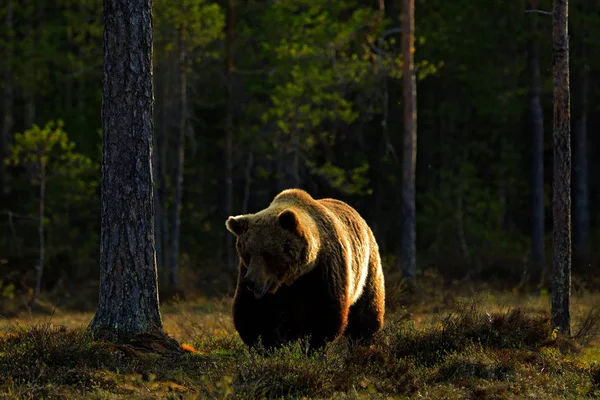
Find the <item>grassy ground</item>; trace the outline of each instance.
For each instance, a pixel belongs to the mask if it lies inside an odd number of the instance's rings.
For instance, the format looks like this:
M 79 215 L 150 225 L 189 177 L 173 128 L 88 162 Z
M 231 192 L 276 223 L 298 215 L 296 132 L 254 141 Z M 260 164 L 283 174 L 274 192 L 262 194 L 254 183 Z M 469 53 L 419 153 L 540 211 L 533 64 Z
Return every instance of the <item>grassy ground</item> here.
M 84 330 L 94 313 L 56 312 L 52 315 L 27 315 L 0 320 L 0 395 L 17 398 L 71 398 L 75 399 L 150 398 L 312 398 L 337 399 L 406 398 L 464 399 L 559 398 L 600 398 L 600 366 L 600 344 L 596 335 L 600 314 L 594 311 L 594 305 L 600 304 L 600 294 L 582 293 L 573 298 L 573 330 L 576 338 L 563 338 L 550 330 L 548 319 L 549 297 L 543 294 L 529 295 L 505 291 L 470 295 L 462 288 L 463 297 L 455 296 L 458 290 L 440 289 L 427 284 L 412 291 L 390 291 L 386 326 L 370 348 L 351 347 L 343 339 L 330 344 L 324 354 L 307 356 L 302 345 L 295 344 L 265 356 L 247 350 L 233 329 L 230 313 L 230 299 L 218 300 L 198 299 L 192 302 L 172 302 L 162 307 L 164 327 L 167 333 L 184 345 L 182 352 L 146 352 L 136 347 L 94 342 Z

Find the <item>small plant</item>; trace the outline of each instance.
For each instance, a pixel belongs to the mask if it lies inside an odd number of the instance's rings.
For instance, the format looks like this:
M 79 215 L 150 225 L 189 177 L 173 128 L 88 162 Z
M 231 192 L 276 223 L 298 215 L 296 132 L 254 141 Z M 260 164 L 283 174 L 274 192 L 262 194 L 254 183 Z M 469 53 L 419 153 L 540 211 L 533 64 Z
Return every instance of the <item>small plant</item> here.
M 386 327 L 389 334 L 390 343 L 385 346 L 398 357 L 408 357 L 424 365 L 433 365 L 445 359 L 447 355 L 465 348 L 471 344 L 477 344 L 484 347 L 497 348 L 521 348 L 526 347 L 537 348 L 544 344 L 550 337 L 549 319 L 545 317 L 533 317 L 518 309 L 502 314 L 491 315 L 481 310 L 477 302 L 463 302 L 458 303 L 455 309 L 439 322 L 437 326 L 424 330 L 418 330 L 406 322 Z
M 49 121 L 42 129 L 36 125 L 22 133 L 15 134 L 13 143 L 10 148 L 10 157 L 5 160 L 7 164 L 26 168 L 33 184 L 39 186 L 38 228 L 39 256 L 34 290 L 29 305 L 33 306 L 40 292 L 45 260 L 45 233 L 44 229 L 46 216 L 46 192 L 48 182 L 53 178 L 59 176 L 66 176 L 75 177 L 84 170 L 90 168 L 92 164 L 90 159 L 74 151 L 75 143 L 69 140 L 67 133 L 63 129 L 63 121 Z

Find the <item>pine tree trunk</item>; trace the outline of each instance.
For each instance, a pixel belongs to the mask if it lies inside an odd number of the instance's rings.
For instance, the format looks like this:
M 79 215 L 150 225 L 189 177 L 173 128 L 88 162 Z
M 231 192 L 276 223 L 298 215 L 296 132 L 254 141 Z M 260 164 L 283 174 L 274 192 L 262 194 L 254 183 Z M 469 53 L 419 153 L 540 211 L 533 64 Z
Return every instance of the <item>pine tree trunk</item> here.
M 252 180 L 252 169 L 254 160 L 252 150 L 249 153 L 245 170 L 245 178 L 244 193 L 242 205 L 242 214 L 248 213 L 250 197 Z
M 155 209 L 154 219 L 155 229 L 155 245 L 157 262 L 157 266 L 159 277 L 159 282 L 162 277 L 164 272 L 163 251 L 162 242 L 162 209 L 159 194 L 162 184 L 159 171 L 160 161 L 159 152 L 154 151 L 153 154 L 153 167 L 154 187 L 153 198 Z M 160 128 L 154 129 L 154 149 L 160 149 L 161 147 Z M 161 99 L 162 92 L 161 88 L 162 86 L 159 79 L 154 79 L 157 83 L 155 92 L 157 93 L 157 98 Z M 160 127 L 162 122 L 160 118 L 161 113 L 155 112 L 155 126 Z M 155 102 L 155 109 L 159 107 L 162 111 L 163 104 L 162 101 L 159 100 Z M 154 77 L 159 76 L 158 70 L 155 65 Z
M 104 66 L 102 111 L 103 141 L 102 191 L 101 200 L 100 291 L 98 310 L 90 325 L 96 337 L 107 337 L 117 340 L 126 340 L 139 333 L 154 328 L 162 328 L 158 297 L 154 234 L 154 219 L 152 160 L 153 105 L 152 68 L 152 15 L 151 0 L 131 0 L 127 2 L 115 0 L 104 0 Z
M 160 211 L 160 226 L 154 229 L 160 229 L 160 264 L 164 271 L 163 277 L 167 282 L 168 278 L 169 262 L 168 257 L 170 245 L 169 222 L 167 208 L 167 161 L 168 163 L 167 153 L 169 148 L 168 119 L 169 111 L 169 91 L 170 87 L 169 80 L 169 69 L 165 68 L 161 76 L 162 80 L 161 106 L 160 115 L 159 143 L 157 159 L 159 159 L 158 172 L 158 196 L 159 205 L 156 209 Z
M 7 35 L 5 39 L 6 41 L 3 72 L 3 107 L 2 128 L 0 132 L 0 203 L 3 203 L 3 200 L 8 191 L 8 186 L 6 168 L 4 161 L 8 155 L 9 149 L 9 137 L 12 132 L 14 123 L 13 115 L 14 99 L 13 94 L 11 64 L 13 56 L 12 52 L 13 42 L 14 38 L 12 34 L 13 24 L 13 0 L 8 0 L 6 5 L 5 26 L 11 34 Z
M 553 93 L 554 105 L 553 142 L 554 150 L 553 183 L 553 259 L 552 282 L 552 325 L 564 333 L 570 334 L 570 302 L 571 280 L 571 159 L 570 136 L 570 101 L 569 68 L 568 17 L 568 0 L 553 0 L 553 63 L 554 85 Z
M 532 34 L 530 60 L 532 78 L 531 95 L 532 142 L 532 190 L 531 207 L 532 211 L 531 242 L 532 263 L 534 268 L 534 272 L 540 279 L 543 275 L 544 265 L 544 227 L 545 223 L 544 218 L 545 213 L 544 206 L 544 140 L 543 111 L 541 101 L 541 76 L 539 64 L 538 35 L 538 31 L 537 15 L 533 14 L 530 16 L 532 20 L 531 27 Z M 525 280 L 528 280 L 530 276 L 526 272 Z
M 25 129 L 30 129 L 36 122 L 36 110 L 35 87 L 37 83 L 36 77 L 37 73 L 35 66 L 32 65 L 30 60 L 27 60 L 25 67 L 25 73 L 27 77 L 23 91 L 24 103 L 24 121 Z M 27 20 L 29 38 L 31 39 L 32 43 L 27 44 L 36 48 L 39 46 L 40 31 L 37 26 L 41 18 L 41 4 L 37 3 L 34 7 L 32 13 L 28 15 L 28 22 Z
M 45 216 L 46 179 L 46 171 L 42 161 L 40 161 L 40 175 L 39 208 L 38 234 L 39 246 L 39 258 L 37 267 L 35 284 L 33 293 L 29 303 L 30 307 L 34 306 L 41 290 L 41 284 L 44 270 L 45 252 L 44 220 Z
M 226 47 L 226 63 L 225 67 L 226 77 L 226 114 L 225 123 L 226 145 L 225 153 L 226 169 L 226 197 L 225 208 L 226 216 L 232 215 L 233 211 L 233 100 L 233 46 L 235 27 L 234 0 L 227 0 L 227 7 Z M 234 260 L 234 253 L 233 240 L 224 229 L 226 244 L 226 253 L 228 270 L 233 271 L 235 267 Z
M 575 204 L 573 208 L 573 242 L 574 252 L 577 263 L 580 267 L 587 267 L 589 260 L 589 236 L 590 222 L 589 199 L 588 140 L 588 128 L 587 124 L 588 110 L 589 66 L 585 63 L 582 67 L 580 82 L 580 114 L 575 127 L 574 132 L 575 154 L 573 166 L 574 170 L 574 185 L 575 194 L 574 198 Z
M 154 64 L 155 90 L 155 116 L 154 147 L 157 151 L 153 152 L 154 201 L 155 211 L 154 222 L 155 220 L 155 242 L 158 274 L 159 276 L 159 282 L 163 281 L 167 281 L 166 260 L 165 249 L 163 235 L 163 227 L 165 223 L 165 212 L 163 208 L 162 192 L 165 184 L 162 173 L 162 150 L 165 146 L 164 140 L 165 136 L 166 114 L 165 110 L 166 102 L 165 98 L 166 88 L 163 69 Z
M 187 123 L 187 71 L 185 45 L 185 35 L 183 22 L 179 29 L 179 75 L 180 97 L 180 111 L 179 132 L 176 142 L 176 160 L 175 183 L 175 197 L 173 205 L 172 218 L 171 226 L 172 226 L 170 266 L 169 271 L 169 285 L 171 290 L 177 290 L 178 282 L 179 258 L 179 250 L 181 215 L 185 151 L 185 134 Z M 184 13 L 183 1 L 181 1 L 181 12 Z
M 403 65 L 404 112 L 404 136 L 403 171 L 402 234 L 402 262 L 403 276 L 407 278 L 413 278 L 416 272 L 416 229 L 415 200 L 415 177 L 417 146 L 417 127 L 416 80 L 414 66 L 414 0 L 404 0 L 402 24 L 403 34 L 402 43 Z

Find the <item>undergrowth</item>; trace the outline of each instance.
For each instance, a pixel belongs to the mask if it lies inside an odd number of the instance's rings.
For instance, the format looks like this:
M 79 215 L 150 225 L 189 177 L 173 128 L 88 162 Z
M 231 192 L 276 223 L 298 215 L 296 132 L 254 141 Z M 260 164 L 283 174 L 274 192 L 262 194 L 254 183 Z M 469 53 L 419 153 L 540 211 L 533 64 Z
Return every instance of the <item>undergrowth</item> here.
M 68 329 L 51 325 L 17 326 L 0 336 L 0 394 L 16 398 L 206 398 L 210 399 L 347 398 L 471 398 L 483 399 L 531 397 L 540 398 L 597 398 L 600 394 L 600 365 L 577 361 L 577 353 L 583 346 L 550 330 L 549 317 L 529 314 L 518 308 L 502 313 L 488 313 L 478 302 L 461 300 L 442 318 L 422 329 L 416 328 L 411 320 L 404 318 L 388 322 L 369 347 L 354 345 L 343 339 L 329 344 L 324 351 L 309 354 L 302 344 L 294 343 L 280 349 L 267 352 L 247 349 L 234 332 L 219 331 L 184 344 L 181 351 L 161 354 L 140 350 L 136 347 L 94 341 L 84 329 Z M 588 340 L 593 331 L 588 320 L 584 337 Z

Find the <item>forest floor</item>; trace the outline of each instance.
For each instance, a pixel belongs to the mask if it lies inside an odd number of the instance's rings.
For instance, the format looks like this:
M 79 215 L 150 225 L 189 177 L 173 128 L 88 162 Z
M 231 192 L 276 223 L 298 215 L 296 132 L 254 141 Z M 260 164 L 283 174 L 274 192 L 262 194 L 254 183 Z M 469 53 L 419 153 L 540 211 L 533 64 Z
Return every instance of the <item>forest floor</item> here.
M 546 293 L 527 294 L 516 291 L 497 291 L 479 288 L 457 296 L 458 290 L 422 287 L 411 290 L 389 291 L 387 312 L 385 329 L 379 333 L 371 347 L 349 347 L 347 342 L 339 340 L 327 346 L 325 353 L 308 356 L 301 345 L 295 344 L 267 355 L 247 350 L 233 329 L 229 296 L 219 300 L 198 298 L 187 302 L 170 302 L 161 307 L 165 331 L 181 344 L 182 351 L 145 351 L 135 347 L 93 341 L 85 330 L 94 313 L 56 310 L 53 314 L 26 314 L 0 320 L 0 396 L 10 398 L 112 399 L 116 398 L 163 399 L 286 398 L 313 399 L 431 398 L 435 399 L 600 398 L 600 339 L 598 335 L 600 320 L 600 293 L 576 293 L 572 299 L 573 335 L 568 338 L 551 331 L 549 321 L 550 299 Z

